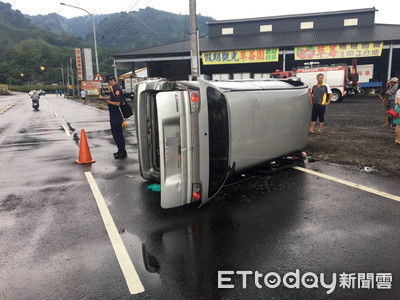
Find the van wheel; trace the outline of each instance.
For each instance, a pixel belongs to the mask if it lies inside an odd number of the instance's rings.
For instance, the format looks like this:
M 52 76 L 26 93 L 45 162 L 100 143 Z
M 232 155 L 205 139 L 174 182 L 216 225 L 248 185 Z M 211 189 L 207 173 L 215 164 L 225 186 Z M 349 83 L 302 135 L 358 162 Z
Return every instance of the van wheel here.
M 339 90 L 333 89 L 332 91 L 332 95 L 331 102 L 342 102 L 343 98 L 341 92 Z

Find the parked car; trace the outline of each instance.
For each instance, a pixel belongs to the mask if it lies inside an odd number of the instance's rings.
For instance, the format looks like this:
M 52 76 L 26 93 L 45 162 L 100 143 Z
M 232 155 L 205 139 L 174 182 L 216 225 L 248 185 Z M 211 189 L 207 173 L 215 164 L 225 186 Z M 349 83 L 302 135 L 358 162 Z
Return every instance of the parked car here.
M 41 90 L 37 90 L 37 94 L 40 96 L 45 96 L 46 94 L 46 92 L 45 91 L 40 89 Z M 28 94 L 30 95 L 28 96 L 32 96 L 33 92 L 33 90 L 31 90 Z
M 134 106 L 138 145 L 140 173 L 144 179 L 160 182 L 161 191 L 161 207 L 172 208 L 196 201 L 201 201 L 202 206 L 216 195 L 229 177 L 245 170 L 304 149 L 308 141 L 309 111 L 308 89 L 302 82 L 289 80 L 241 81 L 223 81 L 213 82 L 199 79 L 199 82 L 187 81 L 145 81 L 137 84 L 135 93 Z

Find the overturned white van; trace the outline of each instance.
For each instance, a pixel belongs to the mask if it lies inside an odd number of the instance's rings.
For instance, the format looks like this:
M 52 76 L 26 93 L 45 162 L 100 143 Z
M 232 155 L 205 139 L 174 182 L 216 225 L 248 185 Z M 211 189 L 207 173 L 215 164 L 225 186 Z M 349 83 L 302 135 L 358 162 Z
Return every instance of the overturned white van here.
M 188 81 L 143 81 L 136 86 L 134 106 L 136 120 L 140 173 L 143 178 L 159 182 L 161 186 L 161 207 L 171 208 L 198 201 L 204 204 L 216 195 L 228 178 L 234 174 L 286 155 L 302 150 L 306 147 L 310 114 L 307 86 L 298 81 L 263 80 L 235 81 L 223 81 L 215 82 L 202 80 L 198 82 Z

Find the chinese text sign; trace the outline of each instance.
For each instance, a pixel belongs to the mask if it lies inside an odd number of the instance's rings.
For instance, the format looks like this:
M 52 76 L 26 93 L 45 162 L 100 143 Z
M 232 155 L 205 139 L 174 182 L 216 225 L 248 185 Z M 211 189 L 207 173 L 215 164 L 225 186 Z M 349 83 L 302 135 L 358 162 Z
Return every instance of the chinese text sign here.
M 278 61 L 279 55 L 279 48 L 275 48 L 273 49 L 260 49 L 242 50 L 224 51 L 220 51 L 206 52 L 202 53 L 202 59 L 203 65 L 231 64 L 256 63 L 271 62 Z
M 304 47 L 295 47 L 295 60 L 329 59 L 352 58 L 362 57 L 366 57 L 381 56 L 383 43 L 381 42 L 375 43 L 367 43 L 351 44 L 329 45 L 312 46 Z

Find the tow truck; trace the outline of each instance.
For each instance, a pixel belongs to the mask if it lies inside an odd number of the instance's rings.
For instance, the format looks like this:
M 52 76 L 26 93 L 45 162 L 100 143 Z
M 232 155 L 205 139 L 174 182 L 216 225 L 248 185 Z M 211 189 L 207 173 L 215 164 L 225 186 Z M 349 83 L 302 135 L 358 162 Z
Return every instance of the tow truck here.
M 310 63 L 302 67 L 296 68 L 296 77 L 300 78 L 301 81 L 308 85 L 310 90 L 317 80 L 316 78 L 318 74 L 324 74 L 324 82 L 329 85 L 332 91 L 332 102 L 341 102 L 345 96 L 358 95 L 358 80 L 359 76 L 357 72 L 357 60 L 353 59 L 351 67 L 346 64 L 336 64 L 328 66 L 320 66 L 318 62 Z

